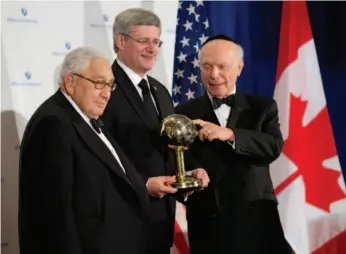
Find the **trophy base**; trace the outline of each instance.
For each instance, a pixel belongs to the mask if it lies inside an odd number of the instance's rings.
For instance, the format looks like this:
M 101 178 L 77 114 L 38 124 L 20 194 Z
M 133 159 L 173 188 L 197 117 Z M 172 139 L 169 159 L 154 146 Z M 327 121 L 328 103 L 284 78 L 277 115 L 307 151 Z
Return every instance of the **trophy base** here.
M 184 191 L 192 189 L 190 190 L 192 190 L 197 188 L 201 186 L 202 186 L 202 180 L 194 177 L 186 176 L 182 181 L 178 181 L 170 183 L 165 183 L 168 185 L 173 186 L 171 187 L 176 188 L 179 190 L 184 190 Z

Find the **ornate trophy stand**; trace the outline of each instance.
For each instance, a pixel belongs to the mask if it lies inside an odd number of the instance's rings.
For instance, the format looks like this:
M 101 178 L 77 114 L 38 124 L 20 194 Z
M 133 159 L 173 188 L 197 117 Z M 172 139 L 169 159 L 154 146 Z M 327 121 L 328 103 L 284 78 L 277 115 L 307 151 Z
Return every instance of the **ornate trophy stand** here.
M 192 120 L 183 115 L 175 114 L 168 116 L 162 121 L 160 135 L 166 139 L 168 144 L 168 147 L 175 150 L 177 162 L 176 177 L 176 182 L 171 183 L 167 183 L 167 185 L 170 185 L 175 188 L 182 190 L 188 190 L 197 188 L 202 185 L 202 180 L 196 178 L 192 176 L 186 176 L 185 166 L 184 159 L 184 151 L 188 149 L 189 145 L 193 142 L 197 134 L 197 129 Z

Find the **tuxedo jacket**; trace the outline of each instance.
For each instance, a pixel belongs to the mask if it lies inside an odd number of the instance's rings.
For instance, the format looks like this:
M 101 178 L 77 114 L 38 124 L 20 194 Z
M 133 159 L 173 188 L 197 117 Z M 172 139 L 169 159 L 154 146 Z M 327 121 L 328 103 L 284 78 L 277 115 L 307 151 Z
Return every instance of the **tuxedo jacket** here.
M 211 141 L 202 141 L 197 137 L 186 153 L 186 158 L 187 168 L 191 169 L 199 167 L 206 169 L 209 175 L 211 181 L 209 187 L 202 191 L 190 196 L 187 203 L 188 207 L 187 216 L 192 216 L 196 213 L 204 214 L 208 216 L 233 206 L 239 203 L 248 203 L 259 200 L 272 200 L 276 202 L 276 199 L 269 171 L 269 164 L 275 160 L 280 155 L 283 145 L 283 141 L 279 125 L 277 107 L 276 102 L 272 99 L 238 93 L 235 94 L 235 105 L 231 110 L 230 116 L 228 119 L 227 127 L 233 130 L 235 137 L 235 149 L 228 143 L 217 140 Z M 207 94 L 184 104 L 176 107 L 176 113 L 185 115 L 192 119 L 201 119 L 215 124 L 220 125 L 216 116 L 209 98 Z
M 21 145 L 20 158 L 19 203 L 19 224 L 20 254 L 48 253 L 53 254 L 112 254 L 116 253 L 131 254 L 143 254 L 144 242 L 144 229 L 149 213 L 149 204 L 146 188 L 140 176 L 124 154 L 116 141 L 109 136 L 107 136 L 116 151 L 125 170 L 126 175 L 109 149 L 73 107 L 60 90 L 44 102 L 32 116 L 26 128 Z
M 149 120 L 144 109 L 142 100 L 138 92 L 129 78 L 115 60 L 112 67 L 117 87 L 112 93 L 110 100 L 102 117 L 105 125 L 109 132 L 119 143 L 128 157 L 142 177 L 143 183 L 146 183 L 149 177 L 163 176 L 175 174 L 175 161 L 174 152 L 168 149 L 167 145 L 164 144 L 160 138 L 160 132 L 158 124 Z M 171 245 L 173 241 L 175 206 L 175 200 L 171 195 L 166 195 L 161 199 L 150 196 L 150 217 L 152 224 L 161 225 L 148 233 L 152 239 L 151 246 Z M 167 90 L 163 85 L 153 78 L 148 75 L 149 86 L 157 107 L 160 121 L 167 116 L 174 113 L 174 107 L 170 96 Z

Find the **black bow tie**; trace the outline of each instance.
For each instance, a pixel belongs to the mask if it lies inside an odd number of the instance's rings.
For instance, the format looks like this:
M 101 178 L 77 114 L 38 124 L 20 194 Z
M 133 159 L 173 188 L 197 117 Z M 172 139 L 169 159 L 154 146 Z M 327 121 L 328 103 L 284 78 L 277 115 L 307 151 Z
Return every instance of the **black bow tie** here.
M 104 125 L 101 119 L 99 118 L 97 119 L 90 119 L 90 122 L 95 131 L 100 134 L 101 132 L 101 130 Z
M 222 104 L 225 104 L 231 107 L 234 107 L 235 97 L 235 95 L 233 94 L 229 95 L 228 97 L 220 99 L 221 98 L 212 97 L 212 102 L 214 110 L 215 109 L 219 108 Z

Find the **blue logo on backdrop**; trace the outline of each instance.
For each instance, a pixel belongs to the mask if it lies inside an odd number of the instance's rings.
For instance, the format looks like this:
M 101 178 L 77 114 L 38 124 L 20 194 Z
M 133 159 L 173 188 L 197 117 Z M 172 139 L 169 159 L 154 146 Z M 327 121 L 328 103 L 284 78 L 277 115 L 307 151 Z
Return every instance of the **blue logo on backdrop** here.
M 37 24 L 38 22 L 38 20 L 37 19 L 33 19 L 28 17 L 28 9 L 24 7 L 22 7 L 20 11 L 21 12 L 21 16 L 15 17 L 9 17 L 7 18 L 7 22 L 22 23 L 32 23 Z
M 27 9 L 26 8 L 22 8 L 21 11 L 22 15 L 25 16 L 27 15 Z
M 112 24 L 108 24 L 109 18 L 110 17 L 106 14 L 102 14 L 102 18 L 100 15 L 100 20 L 99 22 L 91 23 L 90 24 L 91 27 L 100 28 L 109 27 L 107 28 L 112 28 Z
M 107 22 L 108 22 L 109 18 L 107 14 L 104 14 L 103 17 L 104 21 Z
M 52 55 L 57 56 L 66 56 L 66 55 L 68 52 L 72 47 L 71 43 L 68 41 L 66 41 L 64 45 L 65 47 L 63 50 L 62 47 L 60 51 L 60 49 L 56 51 L 54 51 L 53 50 Z
M 70 42 L 66 42 L 65 45 L 67 50 L 70 50 L 71 49 L 71 45 Z
M 41 86 L 42 84 L 42 83 L 34 81 L 31 80 L 33 76 L 30 70 L 26 70 L 24 73 L 24 81 L 14 81 L 9 84 L 12 86 Z
M 26 76 L 27 80 L 30 80 L 31 76 L 31 75 L 30 71 L 26 71 L 25 74 L 25 78 Z

